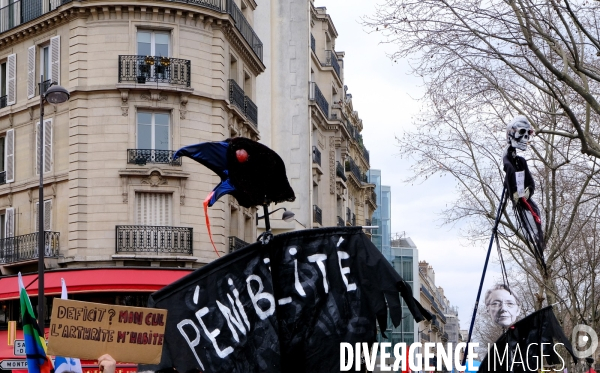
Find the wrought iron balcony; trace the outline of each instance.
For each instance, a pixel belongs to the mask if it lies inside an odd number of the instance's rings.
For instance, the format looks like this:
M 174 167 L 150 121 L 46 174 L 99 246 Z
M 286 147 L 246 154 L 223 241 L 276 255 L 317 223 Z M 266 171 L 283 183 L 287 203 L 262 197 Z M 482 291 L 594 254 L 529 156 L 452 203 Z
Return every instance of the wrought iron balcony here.
M 244 90 L 239 86 L 235 80 L 229 78 L 228 82 L 229 88 L 229 98 L 230 104 L 235 106 L 246 116 L 247 120 L 254 124 L 256 126 L 258 126 L 257 115 L 258 117 L 258 109 L 256 105 L 249 97 L 245 95 Z
M 165 253 L 170 253 L 193 254 L 193 229 L 186 227 L 156 226 L 132 225 L 116 225 L 116 253 L 152 253 L 156 254 Z
M 313 146 L 312 149 L 312 162 L 318 164 L 320 167 L 321 165 L 321 153 L 316 146 Z
M 3 108 L 7 106 L 7 95 L 5 95 L 0 97 L 0 108 Z
M 247 119 L 256 126 L 257 126 L 257 107 L 255 103 L 247 96 L 244 96 L 244 109 Z
M 343 166 L 341 165 L 339 161 L 336 161 L 336 176 L 339 177 L 345 182 L 347 181 L 347 178 L 346 178 Z
M 165 83 L 190 87 L 191 79 L 191 61 L 187 60 L 161 56 L 125 55 L 119 55 L 119 82 L 130 81 L 140 84 L 144 84 L 148 82 Z
M 354 175 L 357 180 L 366 182 L 366 174 L 363 174 L 359 168 L 351 157 L 348 157 L 348 158 L 346 162 L 346 166 L 345 170 L 346 172 L 350 172 Z
M 245 247 L 249 245 L 250 244 L 246 242 L 235 236 L 230 236 L 228 237 L 229 241 L 229 251 L 230 253 Z
M 240 109 L 242 113 L 245 113 L 245 97 L 243 89 L 239 86 L 235 80 L 229 78 L 229 100 L 232 105 L 234 105 Z
M 365 148 L 363 146 L 363 155 L 366 161 L 370 164 L 370 155 L 369 151 Z
M 206 8 L 215 10 L 220 12 L 224 12 L 221 6 L 221 0 L 166 0 L 169 1 L 180 2 Z M 73 0 L 68 0 L 71 1 Z
M 326 118 L 329 118 L 329 104 L 323 95 L 321 91 L 315 82 L 309 82 L 309 99 L 315 101 L 322 111 Z
M 337 225 L 338 227 L 342 227 L 345 226 L 345 223 L 343 219 L 339 216 L 337 216 Z
M 39 232 L 24 235 L 0 239 L 0 264 L 7 264 L 36 259 L 39 257 L 38 253 L 38 242 Z M 45 249 L 44 256 L 50 258 L 56 258 L 59 254 L 59 240 L 60 232 L 44 231 L 44 244 Z
M 0 34 L 14 28 L 24 23 L 28 22 L 54 10 L 65 2 L 58 0 L 46 0 L 43 2 L 36 2 L 17 0 L 1 8 L 0 9 Z
M 176 151 L 168 150 L 144 149 L 128 149 L 128 163 L 131 164 L 144 165 L 148 163 L 165 164 L 169 164 L 175 166 L 181 166 L 182 162 L 181 157 L 173 161 L 173 156 Z
M 313 223 L 316 223 L 323 224 L 323 211 L 317 205 L 313 205 Z
M 325 63 L 322 64 L 325 66 L 329 66 L 333 67 L 334 70 L 339 78 L 341 79 L 341 75 L 339 63 L 335 51 L 331 50 L 326 50 L 326 59 Z
M 262 61 L 263 57 L 263 44 L 256 34 L 251 26 L 244 16 L 242 12 L 233 0 L 227 0 L 227 13 L 234 19 L 235 26 L 252 49 L 260 60 Z
M 314 36 L 313 36 L 311 32 L 311 48 L 314 53 L 316 53 L 316 44 Z
M 322 224 L 322 211 L 317 205 L 313 205 L 313 222 L 320 224 Z

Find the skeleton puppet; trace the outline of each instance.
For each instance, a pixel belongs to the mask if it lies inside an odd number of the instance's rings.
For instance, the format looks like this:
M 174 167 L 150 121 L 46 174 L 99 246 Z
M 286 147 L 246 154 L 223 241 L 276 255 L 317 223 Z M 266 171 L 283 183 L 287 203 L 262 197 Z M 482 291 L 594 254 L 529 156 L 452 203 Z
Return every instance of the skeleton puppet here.
M 527 145 L 534 133 L 532 126 L 524 116 L 517 116 L 513 120 L 507 127 L 507 136 L 508 148 L 503 160 L 506 175 L 505 184 L 507 188 L 509 197 L 511 198 L 519 226 L 520 230 L 527 240 L 528 246 L 532 249 L 533 253 L 538 259 L 541 265 L 545 268 L 545 265 L 543 253 L 545 245 L 541 222 L 540 211 L 538 207 L 532 199 L 535 189 L 535 184 L 524 158 L 517 155 L 516 150 L 526 151 Z

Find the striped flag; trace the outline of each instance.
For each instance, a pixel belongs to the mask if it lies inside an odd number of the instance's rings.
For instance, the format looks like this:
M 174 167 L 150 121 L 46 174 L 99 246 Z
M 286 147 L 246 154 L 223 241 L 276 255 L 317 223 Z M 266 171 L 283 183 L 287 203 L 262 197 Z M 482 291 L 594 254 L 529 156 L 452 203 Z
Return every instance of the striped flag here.
M 55 373 L 82 373 L 82 369 L 80 359 L 67 357 L 55 356 Z M 62 288 L 61 299 L 68 299 L 66 285 L 65 281 L 61 277 Z
M 23 332 L 25 343 L 25 350 L 29 373 L 51 373 L 53 369 L 52 362 L 46 353 L 46 343 L 44 335 L 37 322 L 27 293 L 23 284 L 21 273 L 19 271 L 18 279 L 20 294 L 20 307 L 23 326 Z

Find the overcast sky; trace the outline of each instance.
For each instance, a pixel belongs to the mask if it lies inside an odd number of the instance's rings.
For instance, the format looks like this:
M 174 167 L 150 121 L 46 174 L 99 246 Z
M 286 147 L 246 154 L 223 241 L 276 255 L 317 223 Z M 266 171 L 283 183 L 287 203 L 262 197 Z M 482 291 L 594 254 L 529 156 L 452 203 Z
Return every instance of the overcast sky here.
M 392 233 L 404 233 L 414 241 L 419 250 L 419 259 L 428 261 L 433 267 L 436 275 L 436 285 L 441 286 L 452 305 L 458 307 L 462 329 L 468 329 L 487 250 L 487 243 L 477 247 L 470 246 L 460 235 L 459 227 L 440 226 L 440 212 L 455 199 L 455 182 L 450 178 L 434 177 L 420 185 L 411 185 L 403 182 L 410 174 L 410 162 L 400 158 L 395 136 L 399 137 L 407 130 L 414 128 L 411 117 L 417 114 L 421 105 L 418 100 L 423 94 L 422 82 L 417 78 L 409 75 L 407 61 L 398 60 L 396 64 L 385 55 L 393 51 L 393 45 L 380 44 L 381 38 L 379 34 L 368 34 L 359 22 L 362 16 L 374 14 L 376 1 L 340 0 L 315 0 L 315 6 L 325 6 L 334 23 L 339 35 L 336 41 L 336 50 L 345 52 L 344 65 L 344 81 L 353 97 L 353 106 L 363 120 L 363 140 L 370 153 L 371 168 L 382 170 L 382 184 L 391 186 L 392 196 Z M 500 279 L 498 266 L 491 261 L 483 291 Z M 495 248 L 492 253 L 492 261 L 495 257 Z

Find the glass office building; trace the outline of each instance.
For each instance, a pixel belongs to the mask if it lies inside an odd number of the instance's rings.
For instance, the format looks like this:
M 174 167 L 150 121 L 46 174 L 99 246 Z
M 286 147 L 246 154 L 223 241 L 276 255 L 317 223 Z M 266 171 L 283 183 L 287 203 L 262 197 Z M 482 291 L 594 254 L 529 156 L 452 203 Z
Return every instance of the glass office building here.
M 377 229 L 372 229 L 372 241 L 375 245 L 382 253 L 387 260 L 391 262 L 392 258 L 391 251 L 391 188 L 388 186 L 381 186 L 381 170 L 368 170 L 368 179 L 369 183 L 375 184 L 375 188 L 377 207 L 373 214 L 372 225 L 380 227 Z

